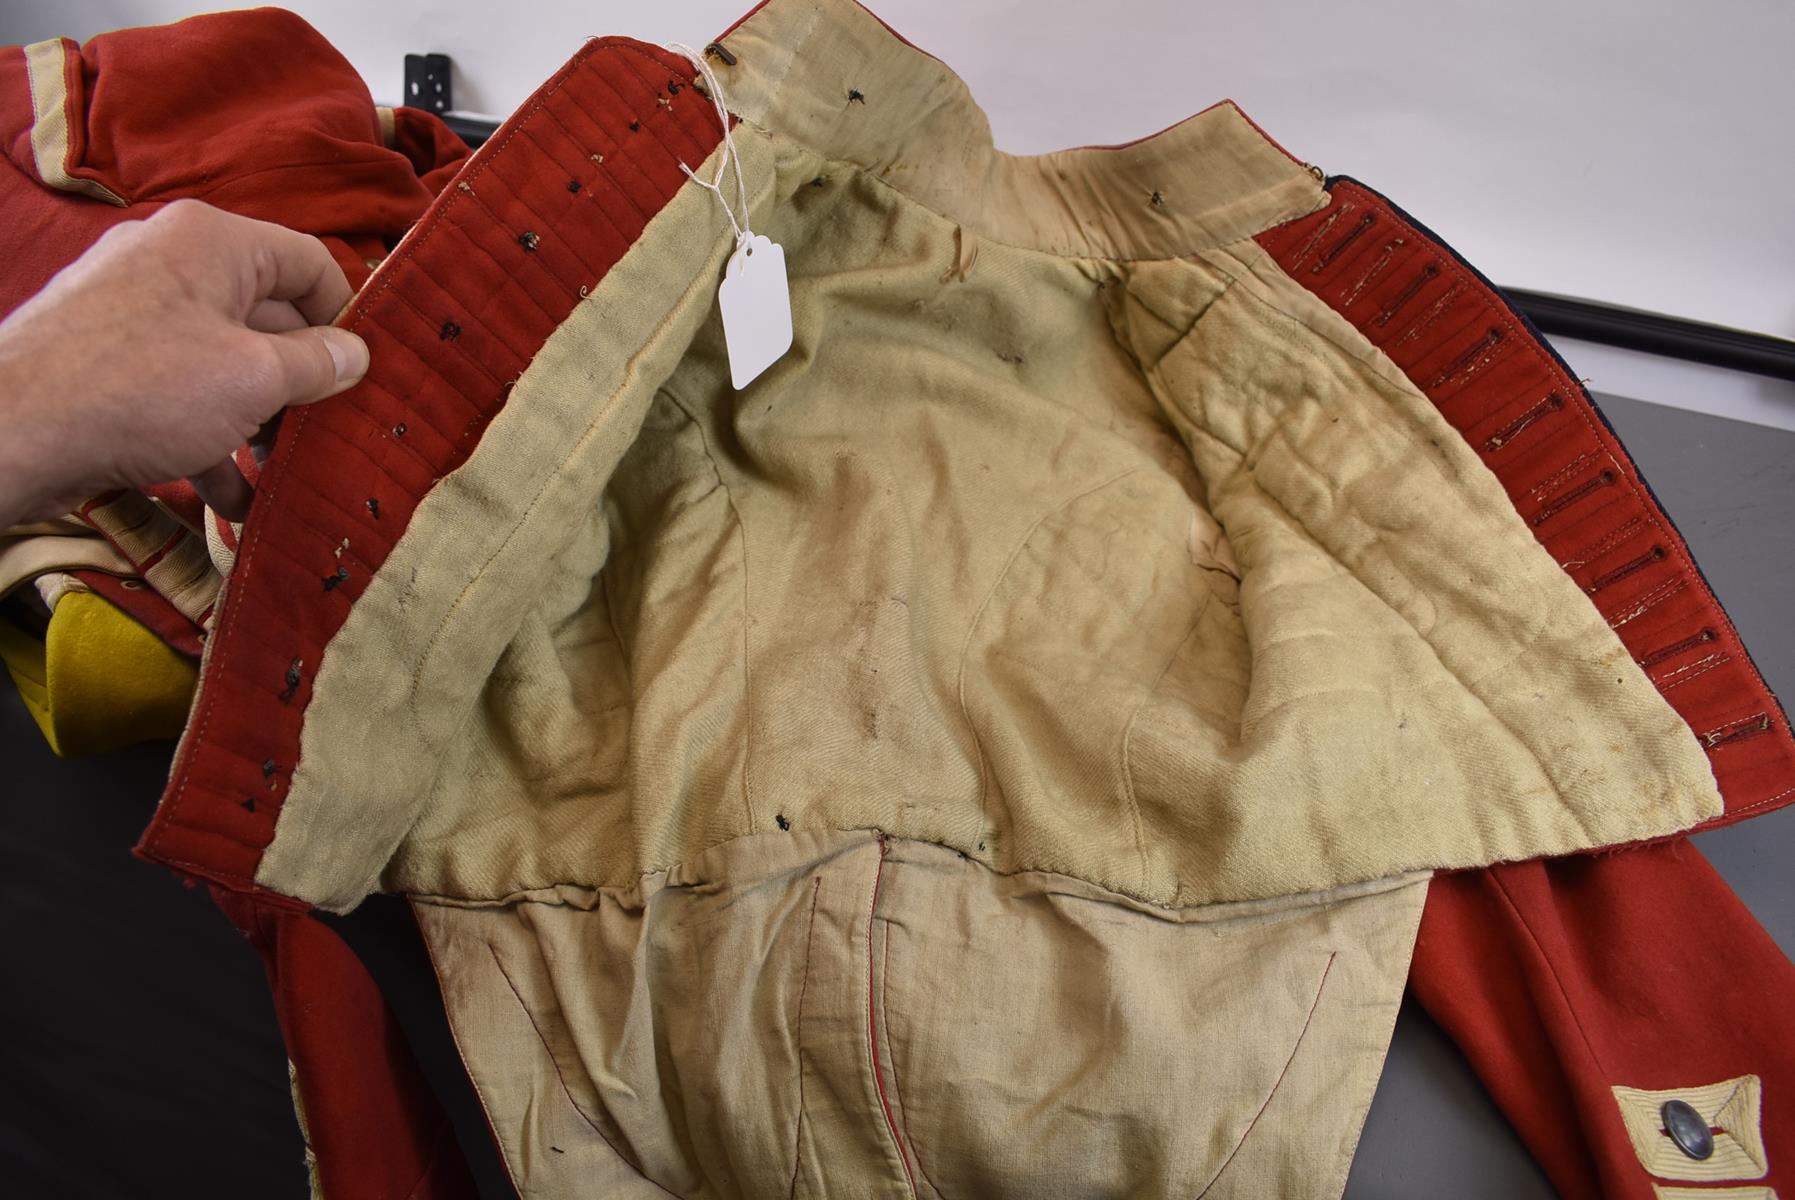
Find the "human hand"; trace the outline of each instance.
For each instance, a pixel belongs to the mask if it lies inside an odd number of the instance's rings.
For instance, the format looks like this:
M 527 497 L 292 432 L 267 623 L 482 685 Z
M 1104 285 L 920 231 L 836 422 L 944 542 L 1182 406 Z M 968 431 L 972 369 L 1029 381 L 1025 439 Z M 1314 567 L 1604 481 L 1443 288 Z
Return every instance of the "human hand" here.
M 188 477 L 206 504 L 233 521 L 247 516 L 253 492 L 230 457 L 286 406 L 318 401 L 352 386 L 367 371 L 368 349 L 355 333 L 327 326 L 353 294 L 342 272 L 318 239 L 183 199 L 145 219 L 115 226 L 0 325 L 0 526 L 60 515 L 100 492 Z

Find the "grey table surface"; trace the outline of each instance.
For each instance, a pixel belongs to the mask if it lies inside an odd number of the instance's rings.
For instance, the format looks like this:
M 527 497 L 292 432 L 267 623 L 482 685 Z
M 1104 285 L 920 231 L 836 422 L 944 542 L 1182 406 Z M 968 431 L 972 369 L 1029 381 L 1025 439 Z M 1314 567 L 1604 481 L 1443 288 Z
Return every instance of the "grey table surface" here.
M 285 1066 L 258 962 L 203 897 L 126 853 L 159 791 L 168 748 L 147 746 L 76 763 L 51 758 L 9 686 L 0 688 L 0 906 L 13 962 L 29 964 L 30 986 L 0 986 L 0 1173 L 29 1196 L 155 1194 L 175 1180 L 188 1196 L 304 1195 L 297 1134 L 286 1099 Z M 1795 434 L 1606 397 L 1600 402 L 1690 544 L 1773 690 L 1795 698 L 1795 531 Z M 1405 1005 L 1346 1190 L 1348 1200 L 1403 1200 L 1444 1196 L 1526 1200 L 1553 1192 L 1451 1043 L 1411 1004 Z M 1795 949 L 1795 808 L 1698 838 L 1702 848 L 1783 948 Z

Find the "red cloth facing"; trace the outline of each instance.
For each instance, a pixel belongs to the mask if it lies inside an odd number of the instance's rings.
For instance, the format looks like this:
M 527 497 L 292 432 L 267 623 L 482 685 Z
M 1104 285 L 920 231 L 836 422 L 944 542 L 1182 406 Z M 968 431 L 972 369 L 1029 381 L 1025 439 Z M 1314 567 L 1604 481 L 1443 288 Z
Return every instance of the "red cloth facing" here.
M 176 199 L 189 198 L 322 237 L 355 286 L 368 278 L 368 260 L 382 259 L 469 155 L 467 149 L 437 118 L 416 109 L 395 111 L 393 146 L 386 145 L 373 99 L 351 65 L 302 18 L 276 8 L 198 16 L 175 24 L 105 33 L 82 45 L 63 39 L 67 153 L 63 167 L 72 180 L 101 185 L 127 202 L 126 208 L 44 183 L 31 140 L 38 123 L 24 47 L 0 48 L 0 213 L 0 260 L 8 264 L 0 283 L 0 317 L 21 304 L 111 225 L 144 217 Z
M 241 923 L 256 918 L 320 1161 L 333 1171 L 325 1190 L 334 1197 L 391 1197 L 419 1155 L 437 1144 L 442 1109 L 400 1066 L 392 1087 L 367 1086 L 343 1059 L 382 1063 L 399 1058 L 389 1015 L 365 973 L 335 932 L 254 886 L 255 867 L 271 838 L 295 761 L 312 678 L 325 646 L 430 489 L 470 455 L 517 377 L 553 331 L 684 183 L 679 162 L 702 163 L 720 139 L 714 108 L 688 83 L 692 68 L 682 59 L 623 38 L 591 42 L 506 123 L 419 221 L 415 232 L 359 295 L 341 322 L 367 339 L 373 355 L 369 376 L 348 394 L 290 413 L 267 462 L 213 634 L 194 714 L 162 804 L 137 852 L 216 885 Z M 410 1149 L 401 1169 L 371 1156 L 388 1144 Z M 433 1195 L 452 1197 L 467 1171 L 463 1163 Z M 428 157 L 434 143 L 399 141 Z M 348 578 L 324 588 L 341 566 Z M 335 556 L 344 536 L 354 549 Z
M 0 316 L 10 313 L 117 222 L 145 218 L 167 203 L 186 197 L 319 236 L 358 288 L 470 155 L 466 147 L 436 117 L 418 110 L 395 111 L 390 147 L 366 86 L 345 59 L 301 18 L 275 9 L 200 16 L 177 24 L 104 34 L 83 45 L 61 42 L 66 176 L 101 185 L 129 203 L 123 208 L 40 176 L 31 138 L 38 120 L 24 47 L 0 48 L 0 262 Z M 425 1084 L 378 989 L 338 934 L 287 901 L 258 892 L 213 890 L 221 907 L 262 953 L 327 1196 L 376 1200 L 465 1200 L 475 1188 L 441 1108 Z M 151 589 L 85 570 L 78 576 L 177 650 L 199 656 L 201 630 Z M 185 483 L 154 490 L 198 534 L 203 511 Z
M 368 340 L 373 362 L 365 380 L 336 399 L 289 412 L 267 463 L 215 626 L 193 717 L 162 803 L 138 850 L 145 857 L 229 888 L 250 889 L 264 848 L 271 839 L 298 751 L 311 682 L 325 647 L 400 537 L 421 498 L 470 455 L 516 379 L 557 327 L 685 182 L 679 162 L 703 162 L 722 136 L 713 107 L 689 82 L 692 67 L 679 57 L 623 38 L 591 41 L 488 141 L 354 302 L 341 322 Z
M 83 45 L 60 40 L 61 168 L 71 182 L 44 181 L 33 145 L 33 133 L 56 116 L 34 94 L 26 47 L 0 47 L 0 238 L 0 318 L 13 311 L 114 224 L 147 217 L 169 202 L 186 197 L 319 236 L 357 288 L 469 156 L 469 151 L 439 119 L 420 110 L 394 110 L 390 147 L 367 87 L 347 61 L 301 18 L 279 9 L 199 16 L 177 24 L 104 33 Z M 76 571 L 76 576 L 180 652 L 197 659 L 202 649 L 202 630 L 149 588 L 128 589 L 98 571 Z M 155 489 L 196 532 L 202 531 L 200 507 L 186 484 Z M 69 188 L 96 184 L 128 203 L 123 207 Z
M 1795 1047 L 1788 1016 L 1795 1011 L 1795 968 L 1695 847 L 1680 839 L 1606 855 L 1510 864 L 1436 877 L 1425 909 L 1410 979 L 1416 997 L 1459 1045 L 1563 1198 L 1652 1198 L 1651 1179 L 1633 1150 L 1611 1090 L 1615 1084 L 1652 1091 L 1697 1087 L 1753 1073 L 1763 1079 L 1762 1134 L 1771 1169 L 1757 1183 L 1788 1195 L 1795 1183 Z
M 261 953 L 303 1109 L 323 1195 L 388 1200 L 473 1200 L 477 1192 L 451 1125 L 423 1077 L 398 1024 L 363 965 L 338 934 L 286 899 L 213 887 L 213 899 Z
M 1772 1014 L 1795 1013 L 1795 969 L 1694 847 L 1681 837 L 1615 853 L 1503 865 L 1437 877 L 1428 896 L 1410 977 L 1415 996 L 1460 1047 L 1563 1197 L 1652 1197 L 1651 1180 L 1632 1146 L 1611 1089 L 1617 1085 L 1653 1091 L 1704 1086 L 1750 1073 L 1764 1080 L 1763 1134 L 1773 1168 L 1762 1182 L 1795 1188 L 1795 1030 Z M 1423 228 L 1372 190 L 1347 179 L 1336 182 L 1328 209 L 1263 234 L 1259 241 L 1289 273 L 1337 310 L 1397 363 L 1482 456 L 1543 544 L 1581 585 L 1708 751 L 1726 809 L 1710 826 L 1730 823 L 1795 801 L 1795 747 L 1788 724 L 1678 534 L 1578 381 L 1484 279 Z

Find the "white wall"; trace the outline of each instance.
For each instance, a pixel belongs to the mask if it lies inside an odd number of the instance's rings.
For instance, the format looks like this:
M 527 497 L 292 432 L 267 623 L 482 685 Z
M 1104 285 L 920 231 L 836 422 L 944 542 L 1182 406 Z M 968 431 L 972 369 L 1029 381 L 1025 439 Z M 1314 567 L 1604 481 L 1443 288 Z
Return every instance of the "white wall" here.
M 1013 0 L 871 0 L 891 26 L 959 71 L 989 113 L 998 145 L 1016 153 L 1129 140 L 1229 96 L 1294 153 L 1332 172 L 1352 174 L 1392 196 L 1500 283 L 1597 299 L 1787 336 L 1795 335 L 1795 134 L 1795 5 L 1786 0 L 1512 0 L 1343 3 L 1318 0 L 1104 0 L 1103 4 Z M 587 36 L 612 33 L 701 44 L 734 20 L 751 0 L 506 0 L 492 4 L 414 0 L 287 0 L 346 52 L 381 100 L 400 99 L 403 54 L 429 50 L 453 55 L 457 107 L 494 114 L 509 112 Z M 1652 359 L 1566 344 L 1572 365 L 1603 389 L 1795 428 L 1795 387 L 1708 369 L 1653 376 Z M 203 0 L 6 0 L 0 11 L 0 43 L 173 20 L 203 7 Z

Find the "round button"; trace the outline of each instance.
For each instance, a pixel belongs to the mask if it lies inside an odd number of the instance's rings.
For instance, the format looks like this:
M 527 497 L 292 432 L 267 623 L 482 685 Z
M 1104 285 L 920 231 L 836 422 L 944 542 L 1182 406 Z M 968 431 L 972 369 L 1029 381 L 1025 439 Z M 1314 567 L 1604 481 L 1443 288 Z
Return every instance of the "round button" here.
M 1714 1140 L 1707 1120 L 1700 1115 L 1694 1107 L 1682 1100 L 1670 1100 L 1663 1104 L 1660 1111 L 1664 1130 L 1684 1155 L 1695 1160 L 1705 1160 L 1714 1153 Z

